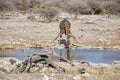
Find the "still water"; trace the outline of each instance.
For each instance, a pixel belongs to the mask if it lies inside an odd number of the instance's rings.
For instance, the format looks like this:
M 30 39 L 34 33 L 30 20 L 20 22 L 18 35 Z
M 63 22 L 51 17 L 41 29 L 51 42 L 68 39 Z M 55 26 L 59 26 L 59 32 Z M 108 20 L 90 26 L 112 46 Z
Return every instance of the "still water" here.
M 114 51 L 116 50 L 85 50 L 81 49 L 83 50 L 79 49 L 71 49 L 70 51 L 71 59 L 74 60 L 72 59 L 77 60 L 84 60 L 93 62 L 98 63 L 105 63 L 110 64 L 115 60 L 120 60 L 120 50 Z M 11 49 L 7 50 L 0 50 L 0 57 L 14 57 L 21 60 L 24 60 L 24 51 L 22 49 L 18 50 L 14 50 Z M 42 49 L 36 48 L 32 48 L 28 50 L 25 50 L 25 54 L 33 55 L 31 54 L 34 52 L 38 52 L 38 53 L 42 51 Z M 66 49 L 56 49 L 55 52 L 62 56 L 66 58 Z

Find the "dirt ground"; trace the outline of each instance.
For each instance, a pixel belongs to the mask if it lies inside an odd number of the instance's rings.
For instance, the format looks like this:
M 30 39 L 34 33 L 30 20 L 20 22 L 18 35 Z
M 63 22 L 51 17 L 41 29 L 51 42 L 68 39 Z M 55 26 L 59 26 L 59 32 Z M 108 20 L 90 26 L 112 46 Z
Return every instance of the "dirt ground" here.
M 3 75 L 1 79 L 0 77 L 0 80 L 42 80 L 43 76 L 43 75 L 38 74 L 34 73 L 29 74 L 31 73 L 25 73 L 23 74 L 6 74 L 4 77 Z M 75 79 L 78 80 L 119 80 L 120 78 L 119 76 L 120 76 L 120 75 L 99 75 L 100 76 L 90 75 L 92 76 L 87 78 L 85 77 L 82 78 L 81 76 L 81 79 Z M 61 74 L 59 75 L 58 75 L 54 78 L 57 80 L 76 80 L 72 78 L 76 75 L 70 74 Z
M 26 16 L 25 14 L 25 16 L 21 16 L 15 17 L 10 19 L 0 20 L 0 49 L 8 49 L 12 48 L 12 49 L 28 47 L 40 47 L 45 48 L 45 47 L 53 45 L 52 47 L 55 48 L 63 48 L 63 46 L 59 45 L 57 40 L 56 39 L 55 44 L 51 44 L 48 42 L 50 42 L 56 37 L 59 32 L 59 22 L 64 19 L 58 18 L 58 21 L 54 21 L 49 23 L 38 20 L 28 20 Z M 94 49 L 120 49 L 120 17 L 114 16 L 112 16 L 108 18 L 108 15 L 80 15 L 77 20 L 73 19 L 70 15 L 68 17 L 71 24 L 71 31 L 72 33 L 80 43 L 81 44 L 77 44 L 71 37 L 71 43 L 75 45 L 76 45 L 80 46 L 76 48 Z
M 60 66 L 65 69 L 65 70 L 64 74 L 62 71 L 62 73 L 56 72 L 56 70 L 52 68 L 48 67 L 50 68 L 46 67 L 48 68 L 43 72 L 40 71 L 28 73 L 16 73 L 12 72 L 11 74 L 11 70 L 14 70 L 15 69 L 15 65 L 11 65 L 9 61 L 9 59 L 12 59 L 10 58 L 0 58 L 0 80 L 120 80 L 120 70 L 119 66 L 120 64 L 119 62 L 116 67 L 116 63 L 115 65 L 106 64 L 90 63 L 90 66 L 86 67 L 85 72 L 85 74 L 81 74 L 80 72 L 81 64 L 78 62 L 73 62 L 74 66 L 70 66 L 68 63 L 62 62 L 56 62 L 56 64 Z M 50 79 L 43 79 L 47 76 Z M 8 71 L 5 71 L 6 70 Z
M 58 18 L 58 21 L 54 21 L 49 23 L 43 21 L 37 20 L 29 20 L 26 15 L 19 15 L 21 16 L 14 17 L 10 19 L 8 19 L 0 20 L 0 49 L 16 49 L 28 47 L 38 47 L 45 48 L 49 46 L 53 47 L 54 48 L 65 48 L 63 47 L 65 46 L 57 44 L 59 43 L 57 39 L 54 44 L 49 43 L 56 37 L 59 32 L 59 22 L 64 19 Z M 120 50 L 120 17 L 114 16 L 112 16 L 108 18 L 108 15 L 82 15 L 78 16 L 78 19 L 73 19 L 73 17 L 69 15 L 68 17 L 71 24 L 71 31 L 72 33 L 80 43 L 81 44 L 77 44 L 72 38 L 70 43 L 80 46 L 76 48 L 85 49 L 115 49 Z M 76 80 L 72 78 L 77 75 L 81 76 L 81 80 L 120 80 L 120 74 L 113 70 L 107 68 L 103 70 L 98 71 L 100 70 L 89 69 L 85 71 L 91 75 L 89 76 L 82 76 L 82 75 L 77 73 L 71 68 L 66 68 L 71 70 L 67 73 L 63 74 L 56 74 L 55 78 L 57 78 L 57 80 Z M 14 74 L 0 72 L 0 80 L 41 80 L 43 77 L 43 75 L 36 73 L 28 73 L 18 74 L 12 73 Z M 74 46 L 71 47 L 74 48 Z

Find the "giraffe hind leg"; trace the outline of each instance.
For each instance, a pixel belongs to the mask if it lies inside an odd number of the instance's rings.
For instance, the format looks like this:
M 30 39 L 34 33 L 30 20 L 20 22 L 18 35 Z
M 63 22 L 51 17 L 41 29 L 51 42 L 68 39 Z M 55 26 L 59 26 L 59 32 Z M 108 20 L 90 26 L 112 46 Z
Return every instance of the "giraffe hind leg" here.
M 75 41 L 76 43 L 80 44 L 72 34 L 70 34 L 70 38 L 71 36 Z

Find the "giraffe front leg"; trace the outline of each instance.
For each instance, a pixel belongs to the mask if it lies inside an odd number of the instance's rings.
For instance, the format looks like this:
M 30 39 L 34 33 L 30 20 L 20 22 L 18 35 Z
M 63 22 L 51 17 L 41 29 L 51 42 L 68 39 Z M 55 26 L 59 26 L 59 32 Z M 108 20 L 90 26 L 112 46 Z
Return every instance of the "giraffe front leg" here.
M 60 32 L 55 39 L 51 42 L 49 43 L 53 43 L 56 39 L 57 41 L 57 39 L 61 34 Z
M 70 38 L 71 36 L 75 41 L 76 43 L 80 44 L 72 34 L 70 34 Z

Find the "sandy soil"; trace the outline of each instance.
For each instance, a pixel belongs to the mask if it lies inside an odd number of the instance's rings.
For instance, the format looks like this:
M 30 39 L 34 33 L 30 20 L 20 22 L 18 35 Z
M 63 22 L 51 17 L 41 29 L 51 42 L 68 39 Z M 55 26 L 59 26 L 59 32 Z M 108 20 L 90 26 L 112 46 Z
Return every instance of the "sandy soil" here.
M 47 46 L 53 45 L 48 42 L 50 42 L 56 37 L 59 32 L 59 24 L 62 19 L 59 19 L 59 21 L 55 21 L 50 23 L 42 22 L 38 20 L 28 20 L 26 16 L 19 16 L 11 19 L 1 20 L 0 21 L 0 49 L 18 48 L 31 47 L 41 47 L 45 48 Z M 120 18 L 116 16 L 111 16 L 109 19 L 107 15 L 80 15 L 77 20 L 73 19 L 71 16 L 67 16 L 71 19 L 67 19 L 71 22 L 71 31 L 72 33 L 80 43 L 81 44 L 77 44 L 73 39 L 71 39 L 71 43 L 80 46 L 76 48 L 83 48 L 87 49 L 91 48 L 96 49 L 120 49 Z M 59 45 L 57 39 L 52 47 L 57 48 L 59 48 L 64 47 Z

